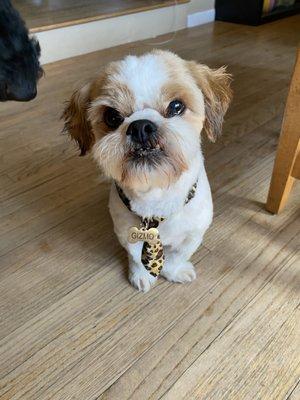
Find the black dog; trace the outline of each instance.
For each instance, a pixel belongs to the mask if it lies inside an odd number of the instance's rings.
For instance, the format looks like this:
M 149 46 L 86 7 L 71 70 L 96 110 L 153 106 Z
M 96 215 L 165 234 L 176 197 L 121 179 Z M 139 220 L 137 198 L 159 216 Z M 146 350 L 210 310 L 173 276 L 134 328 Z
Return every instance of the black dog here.
M 43 73 L 42 69 L 39 62 L 40 52 L 40 47 L 38 41 L 33 38 L 29 38 L 28 31 L 18 12 L 13 8 L 9 0 L 0 0 L 0 101 L 14 100 L 21 101 L 28 101 L 34 98 L 37 92 L 37 82 Z

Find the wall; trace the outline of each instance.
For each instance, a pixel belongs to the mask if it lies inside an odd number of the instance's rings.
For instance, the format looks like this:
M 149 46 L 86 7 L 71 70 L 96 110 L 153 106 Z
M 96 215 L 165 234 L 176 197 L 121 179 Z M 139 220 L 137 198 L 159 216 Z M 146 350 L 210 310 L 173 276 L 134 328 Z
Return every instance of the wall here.
M 131 14 L 113 18 L 51 30 L 37 33 L 36 35 L 40 42 L 42 50 L 41 63 L 43 64 L 110 47 L 125 43 L 154 37 L 164 33 L 176 31 L 184 28 L 197 26 L 214 20 L 214 0 L 193 0 L 189 3 L 181 4 L 174 6 L 142 12 L 137 14 Z M 155 40 L 153 40 L 153 46 L 155 47 Z
M 192 27 L 204 24 L 211 22 L 215 20 L 215 13 L 214 0 L 191 0 L 191 1 L 188 5 L 187 27 Z
M 41 58 L 41 63 L 44 64 L 71 57 L 111 47 L 122 44 L 144 39 L 153 38 L 159 35 L 179 30 L 185 28 L 187 24 L 188 3 L 132 14 L 81 24 L 40 32 L 35 35 L 38 39 L 40 43 L 42 51 Z M 155 47 L 156 40 L 153 40 L 153 47 Z

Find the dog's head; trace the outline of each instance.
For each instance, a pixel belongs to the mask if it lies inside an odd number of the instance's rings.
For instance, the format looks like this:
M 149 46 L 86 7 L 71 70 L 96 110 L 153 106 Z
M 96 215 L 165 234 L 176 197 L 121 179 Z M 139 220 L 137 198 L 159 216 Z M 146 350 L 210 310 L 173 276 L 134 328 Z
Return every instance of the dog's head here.
M 40 47 L 38 41 L 34 38 L 30 38 L 26 27 L 18 12 L 9 5 L 1 9 L 0 22 L 0 101 L 14 100 L 19 101 L 27 101 L 32 99 L 36 96 L 37 88 L 37 82 L 43 73 L 42 69 L 39 62 L 40 52 Z
M 215 70 L 191 61 L 185 61 L 171 52 L 157 50 L 140 57 L 130 56 L 121 61 L 109 64 L 100 76 L 73 94 L 63 114 L 65 129 L 77 142 L 83 155 L 90 150 L 106 176 L 110 177 L 127 187 L 133 189 L 137 188 L 164 187 L 178 179 L 183 172 L 187 170 L 200 151 L 200 133 L 203 128 L 210 140 L 215 141 L 220 134 L 224 115 L 231 99 L 230 77 L 223 68 Z

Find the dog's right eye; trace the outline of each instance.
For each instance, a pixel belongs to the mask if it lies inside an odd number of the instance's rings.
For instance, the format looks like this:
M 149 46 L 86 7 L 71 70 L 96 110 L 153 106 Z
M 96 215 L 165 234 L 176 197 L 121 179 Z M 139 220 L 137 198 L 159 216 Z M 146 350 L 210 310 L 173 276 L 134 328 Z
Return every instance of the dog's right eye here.
M 120 113 L 115 109 L 108 106 L 104 112 L 103 119 L 107 126 L 112 129 L 116 129 L 123 123 L 124 119 Z
M 169 118 L 180 115 L 185 111 L 186 107 L 184 103 L 182 101 L 178 100 L 173 100 L 169 105 L 167 109 L 166 115 L 168 119 Z

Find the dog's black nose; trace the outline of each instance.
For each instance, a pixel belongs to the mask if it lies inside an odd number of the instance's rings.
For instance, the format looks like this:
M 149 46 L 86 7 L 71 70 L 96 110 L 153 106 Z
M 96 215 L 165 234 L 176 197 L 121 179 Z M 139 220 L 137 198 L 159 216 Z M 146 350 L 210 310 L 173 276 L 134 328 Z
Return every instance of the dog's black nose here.
M 144 145 L 146 145 L 149 140 L 157 131 L 157 127 L 154 123 L 149 120 L 143 119 L 145 120 L 138 120 L 134 121 L 129 125 L 126 133 L 130 136 L 134 142 Z
M 33 90 L 20 93 L 15 93 L 11 94 L 10 98 L 8 99 L 13 100 L 23 102 L 29 101 L 35 98 L 37 93 L 36 89 Z
M 37 90 L 35 89 L 34 89 L 30 91 L 20 100 L 23 101 L 29 101 L 35 98 L 37 94 Z
M 6 98 L 7 100 L 11 100 L 23 102 L 29 101 L 35 98 L 37 94 L 37 92 L 36 87 L 24 88 L 12 88 L 7 85 L 5 90 L 6 92 Z

